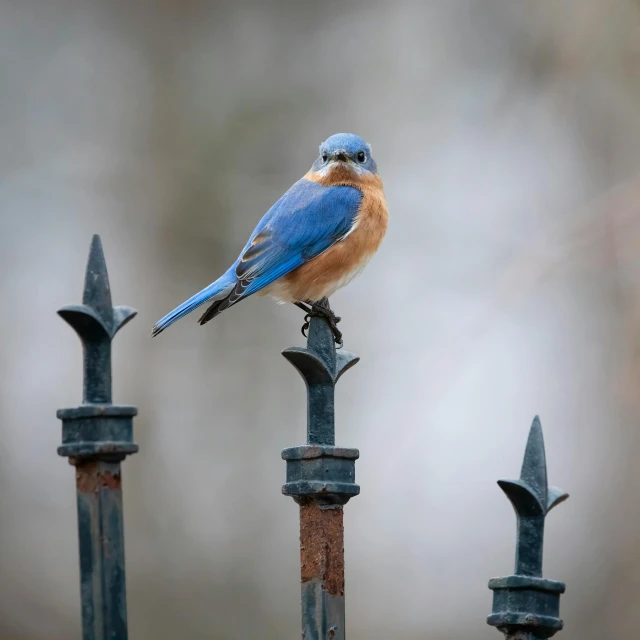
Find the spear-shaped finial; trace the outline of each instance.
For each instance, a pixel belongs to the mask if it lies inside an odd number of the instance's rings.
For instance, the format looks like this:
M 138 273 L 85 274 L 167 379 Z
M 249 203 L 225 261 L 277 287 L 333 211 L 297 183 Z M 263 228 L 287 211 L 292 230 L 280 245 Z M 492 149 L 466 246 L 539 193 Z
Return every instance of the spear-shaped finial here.
M 86 271 L 82 305 L 70 305 L 62 307 L 57 313 L 73 327 L 82 341 L 84 353 L 84 371 L 83 404 L 111 403 L 112 399 L 111 388 L 111 342 L 117 331 L 136 315 L 137 311 L 127 306 L 112 307 L 108 275 L 100 237 L 96 234 L 92 239 Z
M 563 583 L 542 578 L 543 543 L 545 518 L 548 512 L 555 506 L 568 498 L 568 494 L 555 487 L 548 486 L 545 450 L 541 424 L 536 415 L 531 426 L 519 480 L 498 480 L 499 485 L 511 501 L 517 516 L 517 537 L 515 571 L 514 576 L 490 579 L 489 586 L 494 592 L 493 612 L 488 619 L 489 624 L 497 627 L 510 639 L 528 640 L 549 638 L 564 626 L 559 617 L 559 598 L 566 588 Z
M 112 307 L 107 270 L 100 239 L 96 234 L 92 240 L 86 271 L 82 304 L 62 307 L 58 312 L 76 331 L 83 344 L 84 362 L 83 405 L 77 407 L 61 409 L 56 414 L 62 421 L 62 443 L 58 450 L 59 455 L 66 457 L 76 468 L 76 480 L 83 634 L 84 640 L 127 640 L 127 629 L 121 462 L 126 456 L 138 452 L 138 447 L 133 441 L 133 418 L 137 413 L 136 406 L 112 405 L 111 382 L 111 342 L 116 332 L 137 313 L 130 307 Z
M 345 640 L 343 505 L 359 493 L 360 488 L 355 482 L 355 462 L 359 455 L 358 449 L 335 446 L 334 396 L 336 383 L 342 374 L 360 360 L 355 355 L 335 348 L 334 335 L 326 318 L 312 315 L 306 348 L 293 347 L 283 351 L 283 355 L 291 362 L 305 380 L 308 400 L 307 433 L 307 444 L 282 450 L 282 456 L 286 463 L 286 483 L 282 489 L 284 494 L 292 497 L 300 506 L 300 537 L 302 636 L 306 638 L 331 638 Z M 328 307 L 328 303 L 325 299 L 321 304 Z
M 531 426 L 519 480 L 499 480 L 498 483 L 512 503 L 518 518 L 518 535 L 515 572 L 517 575 L 542 576 L 543 537 L 545 517 L 552 508 L 568 498 L 568 494 L 555 487 L 548 486 L 546 460 L 542 429 L 539 417 L 536 415 Z
M 107 327 L 111 328 L 113 323 L 112 312 L 112 303 L 107 268 L 101 241 L 99 235 L 95 234 L 92 238 L 87 265 L 85 273 L 85 279 L 83 295 L 83 304 L 94 310 L 96 314 L 103 322 Z
M 308 412 L 307 428 L 308 444 L 335 445 L 334 399 L 335 386 L 341 375 L 360 361 L 354 354 L 341 350 L 336 350 L 333 335 L 328 322 L 318 317 L 312 317 L 309 329 L 307 348 L 293 347 L 283 350 L 283 355 L 299 372 L 306 382 L 308 393 Z

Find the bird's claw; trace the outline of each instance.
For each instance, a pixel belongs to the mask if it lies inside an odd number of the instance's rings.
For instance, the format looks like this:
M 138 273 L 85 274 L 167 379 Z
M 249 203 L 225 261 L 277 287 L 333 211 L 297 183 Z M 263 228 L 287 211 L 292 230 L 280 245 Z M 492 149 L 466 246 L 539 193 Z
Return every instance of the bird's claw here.
M 308 312 L 304 317 L 304 323 L 301 329 L 302 335 L 306 338 L 308 337 L 307 333 L 310 326 L 310 319 L 313 317 L 322 317 L 327 321 L 332 332 L 337 349 L 342 348 L 343 344 L 342 334 L 336 326 L 341 321 L 341 317 L 335 315 L 331 309 L 321 304 L 311 304 L 309 307 L 301 303 L 295 305 Z
M 333 334 L 335 344 L 337 349 L 342 348 L 343 344 L 343 339 L 342 334 L 337 327 L 337 323 L 341 321 L 341 317 L 332 316 L 327 318 L 330 328 Z
M 302 335 L 306 338 L 308 337 L 306 332 L 307 332 L 310 326 L 310 314 L 306 314 L 304 318 L 304 323 L 301 329 L 301 331 Z

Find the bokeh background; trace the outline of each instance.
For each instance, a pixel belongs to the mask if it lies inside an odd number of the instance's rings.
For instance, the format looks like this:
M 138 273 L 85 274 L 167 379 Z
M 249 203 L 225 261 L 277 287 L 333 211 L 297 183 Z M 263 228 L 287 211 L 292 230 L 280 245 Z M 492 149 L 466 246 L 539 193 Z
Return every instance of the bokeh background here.
M 124 464 L 130 638 L 134 639 L 282 640 L 299 637 L 298 516 L 294 502 L 279 495 L 285 472 L 280 450 L 305 439 L 304 384 L 278 352 L 302 341 L 300 310 L 253 298 L 201 328 L 193 314 L 153 341 L 149 329 L 159 317 L 215 278 L 234 259 L 262 213 L 312 164 L 320 141 L 336 131 L 352 131 L 371 141 L 391 207 L 389 232 L 381 250 L 361 277 L 333 298 L 349 348 L 363 360 L 337 387 L 337 442 L 361 449 L 356 475 L 363 492 L 346 507 L 347 617 L 350 639 L 449 640 L 498 638 L 484 622 L 492 603 L 486 580 L 512 571 L 516 518 L 494 480 L 517 477 L 530 421 L 539 412 L 546 437 L 550 481 L 572 494 L 548 519 L 544 575 L 569 584 L 561 605 L 568 639 L 634 638 L 640 622 L 640 467 L 640 3 L 636 0 L 434 0 L 427 2 L 267 2 L 6 0 L 0 1 L 0 639 L 4 640 L 63 640 L 80 637 L 74 472 L 56 453 L 61 431 L 54 411 L 81 401 L 81 353 L 78 338 L 54 313 L 63 304 L 79 302 L 91 234 L 102 234 L 115 304 L 134 305 L 140 315 L 118 335 L 114 348 L 114 400 L 139 406 L 134 432 L 141 451 Z

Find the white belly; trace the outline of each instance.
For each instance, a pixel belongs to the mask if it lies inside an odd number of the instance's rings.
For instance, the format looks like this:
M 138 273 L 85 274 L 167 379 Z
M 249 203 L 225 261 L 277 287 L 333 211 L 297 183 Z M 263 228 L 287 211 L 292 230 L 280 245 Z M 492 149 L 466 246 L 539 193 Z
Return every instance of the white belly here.
M 325 297 L 329 298 L 331 296 L 340 289 L 348 285 L 353 280 L 360 275 L 374 254 L 366 255 L 361 262 L 350 271 L 332 283 L 323 288 L 320 298 Z

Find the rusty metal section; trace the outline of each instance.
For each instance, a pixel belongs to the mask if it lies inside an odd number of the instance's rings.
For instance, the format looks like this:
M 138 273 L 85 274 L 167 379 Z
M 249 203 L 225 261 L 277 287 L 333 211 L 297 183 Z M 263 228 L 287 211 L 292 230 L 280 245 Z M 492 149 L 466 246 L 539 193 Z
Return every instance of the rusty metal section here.
M 133 418 L 137 413 L 136 407 L 112 404 L 111 352 L 113 336 L 137 313 L 131 307 L 113 307 L 104 255 L 99 237 L 93 236 L 85 276 L 85 285 L 82 304 L 65 306 L 58 312 L 77 332 L 83 344 L 84 375 L 83 404 L 77 407 L 61 409 L 56 413 L 62 421 L 62 443 L 58 450 L 59 455 L 66 457 L 76 468 L 76 481 L 82 624 L 82 640 L 128 640 L 121 470 L 121 461 L 139 449 L 133 441 Z
M 121 490 L 121 477 L 119 464 L 107 463 L 99 461 L 95 461 L 77 465 L 76 470 L 76 488 L 79 493 L 95 493 L 101 488 L 105 488 L 115 490 Z
M 301 602 L 303 640 L 345 640 L 345 585 L 343 507 L 350 499 L 359 494 L 359 487 L 355 482 L 355 462 L 360 455 L 357 449 L 335 446 L 334 387 L 341 375 L 359 360 L 356 356 L 342 350 L 336 350 L 332 331 L 325 317 L 311 316 L 306 348 L 294 347 L 285 350 L 283 354 L 296 368 L 305 381 L 307 389 L 307 444 L 283 449 L 282 456 L 287 465 L 286 482 L 282 489 L 284 494 L 292 497 L 299 505 L 300 519 Z
M 343 511 L 342 507 L 323 508 L 314 501 L 300 506 L 300 538 L 301 582 L 304 583 L 315 579 L 320 581 L 324 590 L 333 595 L 344 595 L 344 538 Z

